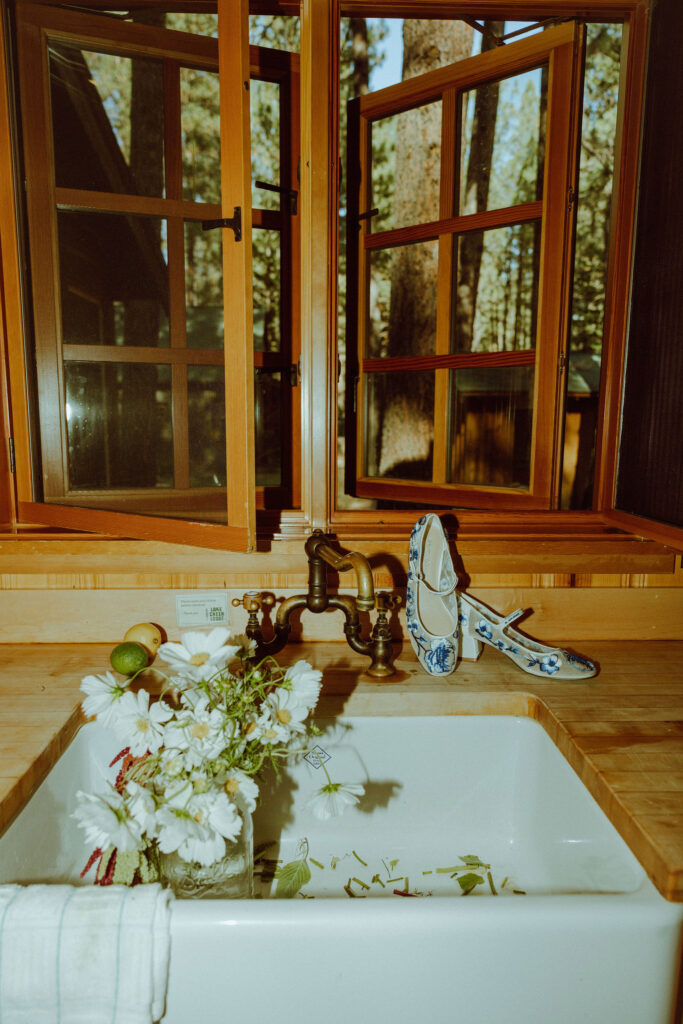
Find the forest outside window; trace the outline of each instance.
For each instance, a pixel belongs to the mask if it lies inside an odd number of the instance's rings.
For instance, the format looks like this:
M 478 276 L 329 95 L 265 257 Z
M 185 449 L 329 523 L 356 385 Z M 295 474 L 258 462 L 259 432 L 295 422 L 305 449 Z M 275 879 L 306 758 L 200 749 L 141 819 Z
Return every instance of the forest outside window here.
M 24 5 L 17 10 L 32 272 L 36 382 L 36 478 L 43 503 L 225 524 L 231 481 L 231 455 L 226 455 L 226 375 L 234 371 L 224 352 L 224 320 L 238 309 L 232 297 L 225 312 L 221 191 L 221 147 L 216 16 L 145 12 L 124 20 Z M 299 486 L 297 393 L 299 256 L 297 193 L 298 131 L 298 53 L 250 46 L 251 163 L 251 251 L 253 319 L 255 485 L 257 505 L 276 508 L 296 506 Z M 46 84 L 33 82 L 42 67 Z M 237 410 L 228 407 L 228 428 Z
M 355 32 L 356 53 L 366 47 L 368 73 L 364 81 L 349 82 L 346 195 L 341 197 L 346 230 L 346 294 L 341 345 L 348 371 L 344 405 L 345 487 L 337 496 L 340 509 L 419 507 L 429 503 L 447 507 L 514 510 L 591 507 L 621 44 L 621 25 L 477 23 L 348 19 L 344 24 L 347 45 Z M 393 75 L 382 65 L 401 58 Z

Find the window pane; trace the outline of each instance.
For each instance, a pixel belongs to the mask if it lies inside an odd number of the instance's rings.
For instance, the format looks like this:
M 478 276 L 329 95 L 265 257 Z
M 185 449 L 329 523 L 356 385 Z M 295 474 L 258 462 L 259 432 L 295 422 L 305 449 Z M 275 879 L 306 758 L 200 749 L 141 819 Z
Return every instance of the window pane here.
M 453 240 L 456 248 L 454 289 L 455 295 L 452 347 L 453 352 L 490 352 L 535 348 L 537 315 L 540 244 L 540 222 L 527 222 L 506 227 L 466 233 Z
M 426 355 L 435 353 L 436 332 L 438 257 L 438 242 L 434 240 L 386 249 L 368 250 L 367 255 L 370 279 L 366 355 L 371 358 L 405 355 Z
M 56 186 L 152 196 L 164 196 L 164 104 L 162 63 L 149 59 L 131 58 L 83 50 L 75 46 L 51 44 L 49 50 L 50 82 L 55 160 Z
M 370 207 L 380 211 L 372 220 L 372 231 L 393 229 L 437 220 L 439 216 L 442 105 L 440 100 L 372 122 L 371 178 L 372 196 Z M 419 166 L 419 188 L 414 174 L 409 173 L 409 168 Z
M 88 344 L 165 347 L 169 345 L 169 288 L 165 238 L 165 222 L 158 218 L 101 213 L 59 211 L 58 216 L 58 232 L 63 344 Z
M 463 215 L 491 209 L 503 208 L 540 199 L 542 195 L 545 142 L 545 120 L 547 89 L 547 71 L 545 67 L 499 81 L 484 84 L 461 95 L 460 189 L 459 212 Z
M 529 487 L 534 367 L 470 368 L 451 371 L 451 441 L 449 479 L 450 483 L 521 488 Z
M 194 202 L 221 203 L 220 159 L 219 87 L 217 73 L 191 68 L 180 68 L 183 198 Z
M 69 484 L 71 490 L 134 488 L 167 488 L 173 485 L 171 394 L 171 371 L 169 366 L 134 363 L 107 363 L 67 362 L 65 368 Z
M 371 476 L 429 481 L 432 477 L 433 415 L 434 411 L 434 373 L 430 371 L 379 373 L 368 374 L 365 379 L 366 401 L 365 474 Z
M 198 221 L 187 221 L 185 225 L 185 276 L 187 348 L 222 350 L 224 346 L 224 317 L 222 261 L 222 230 L 203 231 Z
M 249 38 L 250 44 L 277 49 L 282 49 L 292 52 L 298 52 L 300 47 L 299 18 L 293 15 L 249 15 Z
M 278 486 L 282 484 L 283 445 L 287 442 L 283 430 L 283 407 L 286 397 L 283 389 L 289 385 L 284 383 L 282 373 L 278 371 L 269 371 L 258 368 L 255 374 L 255 439 L 256 461 L 256 486 Z
M 224 367 L 215 366 L 189 366 L 187 371 L 188 393 L 190 487 L 226 487 L 225 401 Z
M 252 184 L 252 203 L 254 208 L 261 209 L 280 210 L 281 202 L 279 193 L 256 186 L 256 180 L 271 185 L 281 185 L 280 148 L 280 87 L 278 83 L 252 79 L 250 86 L 251 158 Z
M 254 227 L 252 232 L 253 274 L 253 301 L 254 345 L 255 351 L 275 352 L 280 351 L 282 340 L 281 307 L 281 236 L 279 231 Z

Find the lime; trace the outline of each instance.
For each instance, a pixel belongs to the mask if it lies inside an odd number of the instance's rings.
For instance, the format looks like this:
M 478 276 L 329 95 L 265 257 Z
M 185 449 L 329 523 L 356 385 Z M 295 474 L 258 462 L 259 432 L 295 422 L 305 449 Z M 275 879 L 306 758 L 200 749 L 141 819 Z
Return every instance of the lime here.
M 128 641 L 118 644 L 112 651 L 110 655 L 110 662 L 115 671 L 126 676 L 131 676 L 148 666 L 149 660 L 149 654 L 147 650 L 142 644 Z
M 124 641 L 134 641 L 146 648 L 152 658 L 155 656 L 162 642 L 163 637 L 159 628 L 152 623 L 147 622 L 136 624 L 128 629 L 124 636 Z

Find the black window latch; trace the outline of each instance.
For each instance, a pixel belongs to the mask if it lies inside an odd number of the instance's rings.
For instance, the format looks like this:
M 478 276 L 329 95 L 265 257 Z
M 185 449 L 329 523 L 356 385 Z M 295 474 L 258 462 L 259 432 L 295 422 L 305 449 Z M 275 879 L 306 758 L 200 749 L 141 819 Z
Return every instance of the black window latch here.
M 280 194 L 287 198 L 289 202 L 289 213 L 294 216 L 297 214 L 297 191 L 293 189 L 269 183 L 259 180 L 255 180 L 254 184 L 258 188 Z
M 241 207 L 234 207 L 234 214 L 232 218 L 228 218 L 205 220 L 201 222 L 202 230 L 206 231 L 217 228 L 229 228 L 233 230 L 236 242 L 241 241 L 242 235 L 242 230 Z

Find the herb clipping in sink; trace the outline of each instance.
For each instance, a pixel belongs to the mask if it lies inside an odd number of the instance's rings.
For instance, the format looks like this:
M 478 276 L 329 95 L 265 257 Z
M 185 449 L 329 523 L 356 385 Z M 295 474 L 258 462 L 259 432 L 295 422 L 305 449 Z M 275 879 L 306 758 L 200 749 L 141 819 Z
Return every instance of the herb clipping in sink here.
M 277 881 L 275 898 L 291 898 L 297 895 L 307 896 L 302 890 L 311 879 L 309 861 L 321 870 L 325 870 L 323 863 L 310 855 L 308 839 L 302 839 L 297 848 L 298 859 L 275 867 L 274 876 L 263 873 L 262 880 L 269 881 L 274 877 Z M 491 866 L 476 855 L 459 855 L 459 864 L 423 870 L 422 875 L 446 875 L 456 881 L 462 895 L 466 896 L 487 883 L 492 896 L 498 896 L 499 892 L 494 882 Z M 380 886 L 384 891 L 389 886 L 397 886 L 391 890 L 396 896 L 431 896 L 433 893 L 411 889 L 409 877 L 405 875 L 392 875 L 399 865 L 399 859 L 380 859 L 386 874 L 386 882 L 382 879 L 380 870 L 372 871 L 368 880 L 355 875 L 348 877 L 346 883 L 341 882 L 342 889 L 349 898 L 360 898 L 372 891 L 373 886 Z M 514 887 L 506 875 L 499 888 L 518 895 L 525 895 L 524 891 Z M 369 863 L 354 850 L 344 856 L 354 858 L 359 863 L 367 867 Z M 342 857 L 333 856 L 330 861 L 330 869 L 335 870 Z
M 275 898 L 291 898 L 297 895 L 300 891 L 311 880 L 311 873 L 307 862 L 309 851 L 308 840 L 302 839 L 297 848 L 298 859 L 278 867 L 275 871 L 275 878 L 277 882 Z

